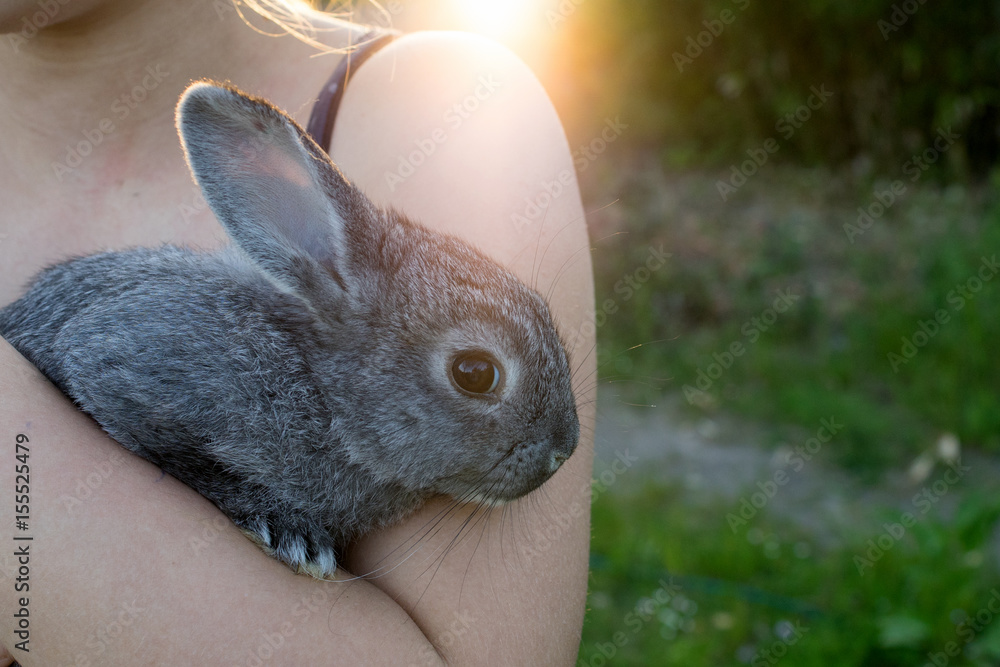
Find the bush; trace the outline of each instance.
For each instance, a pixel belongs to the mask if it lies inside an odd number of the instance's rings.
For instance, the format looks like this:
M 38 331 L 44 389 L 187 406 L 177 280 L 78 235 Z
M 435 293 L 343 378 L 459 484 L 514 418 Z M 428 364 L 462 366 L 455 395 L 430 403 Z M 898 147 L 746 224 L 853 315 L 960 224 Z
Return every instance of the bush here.
M 656 144 L 670 166 L 721 166 L 746 158 L 746 151 L 760 146 L 769 137 L 778 141 L 781 159 L 809 164 L 870 163 L 884 170 L 899 170 L 907 159 L 932 145 L 940 127 L 960 134 L 959 149 L 947 153 L 948 172 L 986 174 L 1000 157 L 1000 33 L 996 29 L 1000 9 L 995 1 L 971 0 L 960 5 L 912 0 L 861 0 L 849 3 L 832 0 L 636 0 L 626 3 L 609 0 L 587 0 L 559 30 L 563 58 L 555 70 L 544 75 L 552 83 L 574 136 L 591 136 L 593 122 L 607 114 L 619 114 L 633 128 L 628 137 L 636 145 Z M 835 93 L 817 109 L 803 108 L 815 90 L 823 88 Z M 565 97 L 560 94 L 569 81 L 575 93 Z M 797 111 L 804 123 L 785 117 Z

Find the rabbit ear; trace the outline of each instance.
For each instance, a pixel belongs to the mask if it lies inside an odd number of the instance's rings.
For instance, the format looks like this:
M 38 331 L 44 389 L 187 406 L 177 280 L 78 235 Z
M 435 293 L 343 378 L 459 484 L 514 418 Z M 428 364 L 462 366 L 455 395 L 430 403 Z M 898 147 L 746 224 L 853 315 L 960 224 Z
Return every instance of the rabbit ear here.
M 309 301 L 316 301 L 322 289 L 326 298 L 339 296 L 328 292 L 332 289 L 341 293 L 348 289 L 346 211 L 354 217 L 372 211 L 372 204 L 342 176 L 327 156 L 288 116 L 263 100 L 252 98 L 229 86 L 200 82 L 188 87 L 177 108 L 177 123 L 188 162 L 211 208 L 236 244 L 271 278 Z

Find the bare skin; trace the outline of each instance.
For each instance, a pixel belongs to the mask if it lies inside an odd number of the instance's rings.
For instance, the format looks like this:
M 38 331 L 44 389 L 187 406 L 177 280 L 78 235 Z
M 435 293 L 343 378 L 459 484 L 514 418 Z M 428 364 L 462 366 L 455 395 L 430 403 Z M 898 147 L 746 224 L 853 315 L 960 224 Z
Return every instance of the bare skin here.
M 430 33 L 401 38 L 359 69 L 345 96 L 330 152 L 341 168 L 375 200 L 394 206 L 434 228 L 461 235 L 547 293 L 557 321 L 573 348 L 582 426 L 580 449 L 543 489 L 501 511 L 475 514 L 468 536 L 440 558 L 475 507 L 460 508 L 406 560 L 397 548 L 427 528 L 448 501 L 435 501 L 400 525 L 373 535 L 351 548 L 344 565 L 354 574 L 393 568 L 382 576 L 354 582 L 320 582 L 294 574 L 256 549 L 210 502 L 111 441 L 7 344 L 0 341 L 0 490 L 14 480 L 14 437 L 29 435 L 31 476 L 30 653 L 19 652 L 11 615 L 0 621 L 0 644 L 23 665 L 83 664 L 118 665 L 164 664 L 178 660 L 198 664 L 318 664 L 570 664 L 576 656 L 586 591 L 592 437 L 593 338 L 586 335 L 592 295 L 587 236 L 575 178 L 548 208 L 544 219 L 519 228 L 510 218 L 573 165 L 562 129 L 542 89 L 516 57 L 476 38 Z M 234 14 L 204 0 L 150 1 L 72 0 L 46 29 L 16 48 L 4 36 L 0 44 L 0 263 L 0 305 L 17 298 L 26 280 L 47 263 L 101 249 L 170 242 L 212 248 L 225 241 L 217 222 L 198 202 L 173 127 L 173 106 L 191 79 L 218 78 L 273 100 L 304 125 L 316 94 L 341 56 L 310 57 L 316 50 L 290 37 L 262 37 Z M 0 525 L 0 609 L 18 609 L 10 492 L 6 492 Z M 106 116 L 116 127 L 69 173 L 53 167 Z M 439 127 L 447 134 L 433 154 L 402 182 L 385 176 Z M 161 79 L 123 120 L 112 111 L 115 100 L 149 78 L 149 66 Z M 17 31 L 39 6 L 17 1 L 0 7 L 0 29 Z M 356 39 L 364 31 L 324 19 L 333 28 L 323 39 L 338 48 Z M 457 127 L 444 113 L 479 91 L 481 100 Z M 492 77 L 488 95 L 481 77 Z

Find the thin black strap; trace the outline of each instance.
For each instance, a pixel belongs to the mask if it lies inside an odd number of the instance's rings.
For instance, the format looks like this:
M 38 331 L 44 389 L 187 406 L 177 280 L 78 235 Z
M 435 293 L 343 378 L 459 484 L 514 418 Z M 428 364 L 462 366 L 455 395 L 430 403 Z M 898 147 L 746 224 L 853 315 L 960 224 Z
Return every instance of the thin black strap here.
M 397 34 L 376 29 L 366 34 L 362 39 L 361 46 L 347 54 L 341 61 L 335 71 L 322 90 L 317 101 L 312 110 L 307 127 L 308 134 L 325 150 L 329 150 L 336 116 L 352 69 L 357 69 L 372 55 L 395 38 Z

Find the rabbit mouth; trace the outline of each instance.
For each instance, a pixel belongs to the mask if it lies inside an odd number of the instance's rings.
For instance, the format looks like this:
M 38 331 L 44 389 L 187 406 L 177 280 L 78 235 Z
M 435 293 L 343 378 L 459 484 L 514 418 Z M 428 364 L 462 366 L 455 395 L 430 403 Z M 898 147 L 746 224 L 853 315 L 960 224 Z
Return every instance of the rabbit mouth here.
M 486 467 L 470 467 L 437 487 L 437 492 L 446 494 L 463 503 L 474 503 L 488 507 L 503 506 L 536 490 L 549 480 L 570 457 L 575 447 L 571 448 L 557 438 L 543 437 L 537 440 L 518 440 L 507 449 L 496 452 L 499 456 Z
M 503 506 L 511 502 L 511 499 L 501 498 L 489 496 L 482 492 L 478 492 L 463 500 L 465 502 L 482 506 L 486 508 L 493 508 Z
M 534 451 L 538 444 L 530 445 L 523 443 L 518 443 L 502 457 L 470 496 L 474 502 L 489 506 L 500 506 L 520 498 L 537 489 L 548 480 L 561 465 L 561 461 L 555 462 L 556 452 L 551 453 L 547 456 L 540 452 Z

